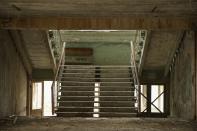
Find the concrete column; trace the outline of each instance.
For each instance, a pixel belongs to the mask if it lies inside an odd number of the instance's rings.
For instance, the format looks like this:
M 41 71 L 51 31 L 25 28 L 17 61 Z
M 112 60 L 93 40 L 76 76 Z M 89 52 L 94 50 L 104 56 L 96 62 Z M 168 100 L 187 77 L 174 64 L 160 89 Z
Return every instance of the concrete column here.
M 194 58 L 195 62 L 195 120 L 197 120 L 197 31 L 195 31 L 195 37 L 194 35 L 195 39 L 195 47 L 194 45 L 195 49 L 195 60 Z

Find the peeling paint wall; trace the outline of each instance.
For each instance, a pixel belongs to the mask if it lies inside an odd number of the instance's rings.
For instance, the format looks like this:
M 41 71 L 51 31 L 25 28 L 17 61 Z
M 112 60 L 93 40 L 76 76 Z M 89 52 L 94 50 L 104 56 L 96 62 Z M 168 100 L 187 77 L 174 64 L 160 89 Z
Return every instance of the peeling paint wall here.
M 187 31 L 181 47 L 180 52 L 176 58 L 174 66 L 170 76 L 170 112 L 172 117 L 187 119 L 191 119 L 190 120 L 194 119 L 195 115 L 195 88 L 195 82 L 194 84 L 195 78 L 195 49 L 194 32 L 190 31 Z
M 93 50 L 93 60 L 95 65 L 129 65 L 130 63 L 130 52 L 131 48 L 130 47 L 130 43 L 98 43 L 94 42 L 96 43 L 69 43 L 65 46 L 67 47 L 78 48 L 92 48 Z
M 27 77 L 26 72 L 19 57 L 15 47 L 14 46 L 13 42 L 7 30 L 0 30 L 0 117 L 4 116 L 13 115 L 13 114 L 18 115 L 26 115 L 26 108 L 27 88 Z

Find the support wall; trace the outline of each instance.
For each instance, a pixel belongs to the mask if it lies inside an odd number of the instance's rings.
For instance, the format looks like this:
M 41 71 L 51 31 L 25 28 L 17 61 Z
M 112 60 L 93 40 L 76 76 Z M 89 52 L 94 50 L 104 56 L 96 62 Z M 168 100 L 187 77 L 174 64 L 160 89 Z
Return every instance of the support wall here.
M 192 120 L 195 119 L 195 95 L 196 97 L 195 90 L 195 63 L 195 41 L 194 32 L 192 31 L 187 31 L 184 36 L 183 41 L 179 44 L 181 45 L 175 58 L 174 65 L 170 74 L 170 109 L 171 117 L 173 117 Z
M 27 102 L 26 104 L 27 98 L 27 82 L 28 80 L 27 75 L 21 60 L 13 42 L 10 36 L 9 31 L 5 30 L 0 30 L 0 117 L 11 115 L 26 115 L 26 108 Z

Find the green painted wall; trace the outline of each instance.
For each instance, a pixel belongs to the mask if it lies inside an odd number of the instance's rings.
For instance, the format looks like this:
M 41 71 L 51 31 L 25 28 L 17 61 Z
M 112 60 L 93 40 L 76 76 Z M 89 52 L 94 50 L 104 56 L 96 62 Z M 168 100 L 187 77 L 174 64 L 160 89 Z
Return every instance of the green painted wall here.
M 93 60 L 95 65 L 129 65 L 130 63 L 130 43 L 67 43 L 66 47 L 79 48 L 92 48 L 94 53 L 93 56 Z

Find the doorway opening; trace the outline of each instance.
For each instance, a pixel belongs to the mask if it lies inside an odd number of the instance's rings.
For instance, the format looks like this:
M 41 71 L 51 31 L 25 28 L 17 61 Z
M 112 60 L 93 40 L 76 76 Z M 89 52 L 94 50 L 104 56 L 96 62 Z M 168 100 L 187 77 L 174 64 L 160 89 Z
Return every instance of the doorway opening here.
M 51 89 L 52 81 L 40 81 L 36 82 L 33 82 L 32 87 L 32 103 L 31 116 L 37 117 L 48 116 L 53 116 L 52 111 L 52 106 Z
M 145 85 L 141 85 L 140 91 L 141 89 L 140 102 L 140 115 L 145 116 L 152 116 L 150 117 L 159 116 L 165 116 L 165 112 L 164 108 L 165 104 L 165 86 L 162 84 L 156 85 L 158 84 L 147 84 Z

